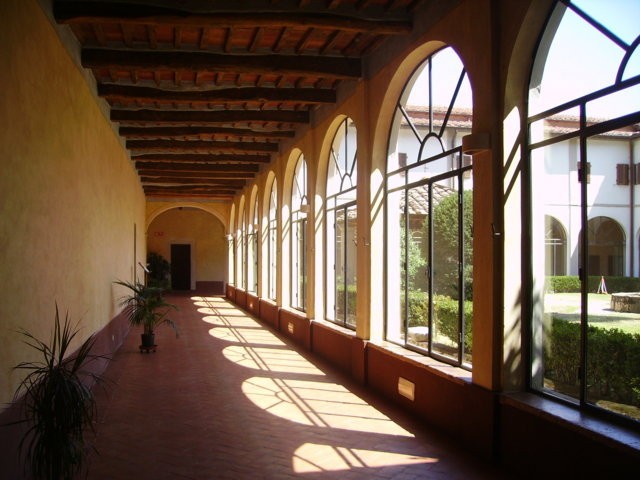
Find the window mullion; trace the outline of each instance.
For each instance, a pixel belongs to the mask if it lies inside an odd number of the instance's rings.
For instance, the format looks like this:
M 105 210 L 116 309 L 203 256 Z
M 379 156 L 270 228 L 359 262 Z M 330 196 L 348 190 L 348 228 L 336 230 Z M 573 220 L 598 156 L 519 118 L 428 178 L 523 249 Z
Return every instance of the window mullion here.
M 588 186 L 587 175 L 583 175 L 582 181 L 580 182 L 581 204 L 582 243 L 581 268 L 581 286 L 580 347 L 579 380 L 580 387 L 579 400 L 581 405 L 585 405 L 586 401 L 586 389 L 587 342 L 588 320 L 588 284 L 589 268 L 588 263 L 589 255 L 588 246 L 589 242 L 588 223 Z M 580 107 L 580 129 L 582 133 L 579 140 L 580 148 L 579 156 L 581 164 L 586 172 L 588 159 L 587 156 L 587 138 L 584 132 L 586 125 L 586 107 L 584 103 Z

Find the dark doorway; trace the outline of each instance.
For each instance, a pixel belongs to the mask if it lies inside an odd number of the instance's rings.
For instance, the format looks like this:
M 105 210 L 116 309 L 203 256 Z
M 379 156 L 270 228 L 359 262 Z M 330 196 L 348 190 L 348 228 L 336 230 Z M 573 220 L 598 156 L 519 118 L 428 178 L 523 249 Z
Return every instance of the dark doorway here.
M 173 290 L 190 290 L 191 286 L 191 245 L 187 244 L 171 244 L 171 286 Z

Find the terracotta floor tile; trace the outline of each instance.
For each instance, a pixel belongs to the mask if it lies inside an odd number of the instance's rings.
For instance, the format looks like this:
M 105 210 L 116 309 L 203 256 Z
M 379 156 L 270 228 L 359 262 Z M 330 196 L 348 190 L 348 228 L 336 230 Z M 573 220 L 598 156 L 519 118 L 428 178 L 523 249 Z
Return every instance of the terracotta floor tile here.
M 96 427 L 95 446 L 99 453 L 91 458 L 88 479 L 285 479 L 292 478 L 325 479 L 391 479 L 408 480 L 442 478 L 476 479 L 508 477 L 492 467 L 469 456 L 361 388 L 304 353 L 220 297 L 192 297 L 175 295 L 167 299 L 181 308 L 174 316 L 180 328 L 180 337 L 176 339 L 169 328 L 156 331 L 157 353 L 142 354 L 138 352 L 139 332 L 132 330 L 104 375 L 114 382 L 107 392 L 98 392 L 99 421 Z

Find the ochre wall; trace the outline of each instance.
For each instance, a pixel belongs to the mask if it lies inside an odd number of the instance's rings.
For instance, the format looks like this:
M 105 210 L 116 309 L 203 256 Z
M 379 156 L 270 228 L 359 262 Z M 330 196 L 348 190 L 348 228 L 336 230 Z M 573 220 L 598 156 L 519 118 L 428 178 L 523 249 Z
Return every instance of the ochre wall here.
M 225 275 L 227 248 L 224 225 L 212 214 L 202 210 L 189 207 L 181 207 L 168 210 L 160 214 L 150 223 L 147 233 L 147 250 L 158 253 L 169 261 L 171 260 L 170 249 L 171 243 L 191 243 L 192 267 L 191 277 L 193 289 L 196 281 L 225 281 Z
M 35 0 L 3 0 L 0 4 L 0 143 L 0 278 L 0 412 L 11 399 L 21 377 L 11 368 L 19 362 L 36 360 L 31 350 L 24 345 L 16 331 L 22 327 L 42 339 L 49 339 L 56 302 L 63 315 L 68 311 L 72 320 L 81 322 L 81 333 L 77 339 L 78 343 L 105 326 L 118 312 L 118 297 L 123 293 L 112 288 L 115 279 L 132 280 L 136 262 L 144 258 L 145 199 L 140 184 L 127 154 L 102 111 L 89 84 L 63 44 L 53 25 Z

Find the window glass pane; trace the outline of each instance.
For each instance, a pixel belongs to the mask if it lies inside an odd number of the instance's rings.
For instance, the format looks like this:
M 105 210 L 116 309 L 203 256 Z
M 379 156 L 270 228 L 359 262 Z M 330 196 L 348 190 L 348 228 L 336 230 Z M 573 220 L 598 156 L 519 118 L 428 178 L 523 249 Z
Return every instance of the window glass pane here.
M 532 350 L 533 356 L 532 385 L 538 389 L 552 391 L 571 398 L 579 398 L 580 319 L 581 315 L 580 284 L 577 276 L 580 259 L 579 234 L 581 228 L 580 189 L 577 173 L 577 160 L 579 156 L 578 140 L 569 140 L 531 151 L 532 261 L 534 280 L 534 297 L 542 300 L 534 306 L 532 333 Z M 556 227 L 568 232 L 566 241 L 568 250 L 566 269 L 571 276 L 563 284 L 561 279 L 549 274 L 552 266 L 558 260 L 549 256 L 555 252 L 548 247 L 547 230 L 550 218 L 555 219 Z
M 640 216 L 637 202 L 631 204 L 630 189 L 639 190 L 633 183 L 620 185 L 616 183 L 616 164 L 629 164 L 633 154 L 638 154 L 640 141 L 620 142 L 619 131 L 589 138 L 587 142 L 588 158 L 600 180 L 589 183 L 587 239 L 589 282 L 587 309 L 586 401 L 605 409 L 640 420 L 640 378 L 638 366 L 638 354 L 640 346 L 640 296 L 637 292 L 637 283 L 630 283 L 638 273 L 638 269 L 632 265 L 628 252 L 635 247 L 632 239 L 639 237 L 630 228 L 638 229 L 638 224 L 634 224 Z
M 335 305 L 335 320 L 339 320 L 343 321 L 346 317 L 346 304 L 349 293 L 345 291 L 346 287 L 346 283 L 345 279 L 346 275 L 346 252 L 347 236 L 346 213 L 344 209 L 339 209 L 335 214 L 335 242 L 334 246 L 335 256 L 335 294 L 336 298 Z
M 356 324 L 356 308 L 357 288 L 356 284 L 357 272 L 356 268 L 357 250 L 357 210 L 355 205 L 350 205 L 346 210 L 345 221 L 344 221 L 346 233 L 344 240 L 345 250 L 345 285 L 346 289 L 345 312 L 344 318 L 347 325 L 355 328 Z
M 269 225 L 268 230 L 268 246 L 267 250 L 268 254 L 268 294 L 269 298 L 275 300 L 276 298 L 276 283 L 277 261 L 277 183 L 274 179 L 271 189 L 269 207 L 269 217 L 268 221 Z
M 338 317 L 335 310 L 338 308 L 339 294 L 338 267 L 339 256 L 337 244 L 342 241 L 339 237 L 339 229 L 337 224 L 336 213 L 335 209 L 328 209 L 325 214 L 327 246 L 325 254 L 326 270 L 326 292 L 325 296 L 326 308 L 325 316 L 329 320 L 335 321 Z
M 386 277 L 386 338 L 391 341 L 404 342 L 404 329 L 406 282 L 406 269 L 405 254 L 406 248 L 405 221 L 403 213 L 406 195 L 404 190 L 387 193 L 386 201 L 387 220 L 386 251 L 387 260 Z
M 622 76 L 621 80 L 626 80 L 636 76 L 640 75 L 640 45 L 634 51 L 629 59 Z
M 463 175 L 463 201 L 462 206 L 463 253 L 462 278 L 463 289 L 464 327 L 463 362 L 470 365 L 472 361 L 473 317 L 473 185 L 472 170 L 468 170 Z
M 530 143 L 533 144 L 561 135 L 573 133 L 578 131 L 580 127 L 580 112 L 578 106 L 546 117 L 531 123 L 530 128 Z
M 546 55 L 539 51 L 536 61 L 541 63 L 535 66 L 534 70 L 541 72 L 532 77 L 531 92 L 529 106 L 529 115 L 535 114 L 596 91 L 613 84 L 621 61 L 625 51 L 571 10 L 559 3 L 556 10 L 561 17 L 561 21 Z
M 291 277 L 291 302 L 293 307 L 305 310 L 306 304 L 306 220 L 308 207 L 307 186 L 307 167 L 304 159 L 301 155 L 297 162 L 293 181 L 291 205 L 292 209 L 291 217 L 291 269 L 290 273 Z
M 433 348 L 435 353 L 457 359 L 459 346 L 461 314 L 459 304 L 461 299 L 460 278 L 460 242 L 459 235 L 461 228 L 459 217 L 461 212 L 456 179 L 452 178 L 445 182 L 433 185 L 434 194 L 433 221 L 434 236 L 433 247 L 433 293 L 434 297 Z
M 640 103 L 640 85 L 635 85 L 587 103 L 586 109 L 587 117 L 587 123 L 590 124 L 600 123 L 601 120 L 605 120 L 633 113 L 638 110 Z
M 406 266 L 406 283 L 408 292 L 407 315 L 408 343 L 427 349 L 428 348 L 430 331 L 429 324 L 429 284 L 428 267 L 429 231 L 430 227 L 428 186 L 421 186 L 409 190 L 407 199 L 408 203 L 408 216 L 406 224 L 400 227 L 406 229 L 404 251 Z
M 604 2 L 601 0 L 574 0 L 572 3 L 589 16 L 595 19 L 610 31 L 628 44 L 631 44 L 638 34 L 638 18 L 640 18 L 640 2 L 632 0 L 608 0 Z

